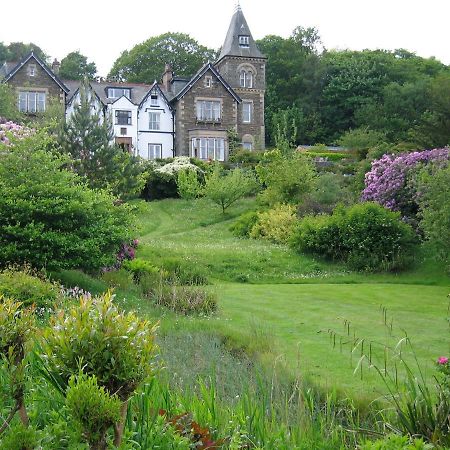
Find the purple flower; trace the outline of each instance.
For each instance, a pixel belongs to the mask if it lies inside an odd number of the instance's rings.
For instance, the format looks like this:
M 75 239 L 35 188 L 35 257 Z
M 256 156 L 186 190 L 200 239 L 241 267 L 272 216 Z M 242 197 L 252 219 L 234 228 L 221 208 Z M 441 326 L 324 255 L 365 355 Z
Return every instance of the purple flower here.
M 449 359 L 450 358 L 442 356 L 438 358 L 437 363 L 440 365 L 446 365 L 448 363 Z

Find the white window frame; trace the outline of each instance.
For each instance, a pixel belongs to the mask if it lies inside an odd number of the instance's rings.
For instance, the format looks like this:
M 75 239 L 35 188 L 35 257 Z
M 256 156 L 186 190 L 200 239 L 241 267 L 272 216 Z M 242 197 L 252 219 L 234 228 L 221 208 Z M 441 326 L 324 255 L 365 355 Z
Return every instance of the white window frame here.
M 239 38 L 239 44 L 241 47 L 248 48 L 249 46 L 249 36 L 247 35 L 240 35 Z
M 28 75 L 32 77 L 35 77 L 36 73 L 36 65 L 34 64 L 29 64 L 28 67 Z
M 19 91 L 18 100 L 18 107 L 19 111 L 27 113 L 35 113 L 44 112 L 46 109 L 46 93 L 38 91 Z
M 110 98 L 116 99 L 121 97 L 124 96 L 129 99 L 131 98 L 131 89 L 129 88 L 109 87 L 107 89 L 107 97 Z
M 210 76 L 205 76 L 205 87 L 210 88 L 212 87 L 212 77 Z
M 221 102 L 218 100 L 196 100 L 196 116 L 198 121 L 213 122 L 221 122 Z
M 247 124 L 252 123 L 253 117 L 253 103 L 244 101 L 242 104 L 242 122 Z
M 245 69 L 242 69 L 240 73 L 239 82 L 240 80 L 240 87 L 252 88 L 253 86 L 253 72 L 250 70 L 246 71 Z
M 150 110 L 149 115 L 149 130 L 158 131 L 161 129 L 161 113 L 159 112 L 151 112 Z
M 162 158 L 162 144 L 153 143 L 149 143 L 148 146 L 148 158 L 149 160 L 160 159 Z
M 191 146 L 192 150 L 191 154 L 194 157 L 196 157 L 202 160 L 212 160 L 225 161 L 225 138 L 209 137 L 199 137 L 197 138 L 192 138 Z M 195 150 L 197 150 L 197 155 L 195 151 Z

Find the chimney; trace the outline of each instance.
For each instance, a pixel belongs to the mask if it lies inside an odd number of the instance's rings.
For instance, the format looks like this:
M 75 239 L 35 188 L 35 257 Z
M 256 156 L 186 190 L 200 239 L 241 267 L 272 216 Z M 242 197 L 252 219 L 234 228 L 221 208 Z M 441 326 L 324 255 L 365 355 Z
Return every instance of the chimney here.
M 59 74 L 60 65 L 61 65 L 59 61 L 55 58 L 52 64 L 52 68 L 53 72 L 57 75 Z
M 169 63 L 165 63 L 165 71 L 163 75 L 162 76 L 162 82 L 163 86 L 166 91 L 166 92 L 170 92 L 171 88 L 171 82 L 173 78 L 173 74 L 172 67 Z

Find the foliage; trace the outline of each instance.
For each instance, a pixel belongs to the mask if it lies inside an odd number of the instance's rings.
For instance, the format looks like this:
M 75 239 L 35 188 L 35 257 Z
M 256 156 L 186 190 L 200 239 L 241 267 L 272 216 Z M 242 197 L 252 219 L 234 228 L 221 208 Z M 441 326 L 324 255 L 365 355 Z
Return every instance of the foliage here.
M 424 231 L 427 243 L 433 250 L 433 254 L 438 259 L 442 260 L 448 265 L 450 262 L 450 165 L 445 168 L 429 172 L 424 168 L 419 179 L 419 190 L 418 201 L 420 208 L 420 228 Z
M 84 437 L 89 444 L 91 449 L 95 449 L 102 450 L 107 448 L 106 445 L 105 434 L 109 428 L 119 421 L 120 417 L 121 402 L 116 394 L 112 395 L 102 386 L 98 386 L 96 375 L 88 376 L 81 374 L 77 376 L 72 376 L 69 380 L 66 398 L 66 404 L 72 416 L 77 424 L 82 428 Z
M 394 155 L 386 154 L 378 160 L 373 161 L 371 169 L 365 176 L 365 188 L 362 194 L 362 199 L 366 201 L 375 201 L 384 206 L 395 211 L 400 211 L 402 215 L 411 218 L 415 218 L 418 209 L 417 200 L 417 194 L 409 182 L 417 169 L 431 162 L 446 166 L 449 156 L 449 149 L 443 149 L 438 149 L 419 151 Z
M 155 274 L 159 273 L 159 269 L 153 265 L 148 261 L 141 258 L 136 258 L 134 259 L 125 261 L 123 265 L 124 269 L 132 273 L 135 282 L 139 282 L 142 277 L 146 274 Z
M 41 447 L 38 446 L 39 442 L 39 434 L 34 428 L 30 427 L 25 427 L 22 423 L 18 423 L 20 424 L 13 425 L 2 439 L 0 442 L 0 450 L 34 450 Z
M 73 51 L 68 54 L 62 59 L 58 75 L 63 79 L 72 80 L 82 80 L 86 77 L 92 81 L 95 77 L 97 70 L 95 63 L 93 62 L 87 63 L 87 57 L 83 55 L 78 51 Z
M 165 307 L 177 313 L 188 315 L 192 314 L 209 315 L 217 310 L 217 295 L 210 290 L 196 286 L 190 286 L 171 284 L 160 283 L 159 287 L 154 292 L 153 300 L 156 305 Z
M 45 62 L 47 60 L 47 56 L 41 48 L 35 44 L 31 42 L 27 44 L 22 42 L 11 42 L 6 46 L 0 42 L 0 65 L 2 65 L 5 61 L 10 62 L 15 62 L 17 63 L 30 53 L 32 51 Z
M 16 94 L 13 88 L 9 85 L 5 83 L 0 83 L 0 118 L 5 118 L 9 120 L 17 120 L 21 118 L 21 115 L 17 107 L 17 101 Z
M 434 446 L 427 444 L 426 445 L 422 439 L 411 439 L 407 436 L 392 434 L 385 438 L 374 441 L 368 441 L 361 446 L 360 445 L 360 450 L 431 450 Z
M 225 214 L 225 210 L 237 201 L 247 195 L 251 194 L 256 188 L 256 181 L 253 175 L 238 168 L 233 170 L 228 173 L 224 174 L 220 165 L 216 164 L 213 169 L 213 170 L 206 178 L 203 194 L 207 199 L 220 206 L 223 214 Z
M 4 266 L 15 263 L 22 264 L 27 262 L 36 268 L 46 267 L 50 269 L 67 268 L 81 268 L 92 270 L 111 265 L 121 243 L 129 240 L 129 231 L 132 221 L 131 209 L 126 205 L 114 206 L 114 198 L 103 191 L 93 191 L 83 184 L 77 175 L 64 169 L 66 159 L 54 156 L 48 152 L 38 148 L 46 143 L 40 138 L 33 141 L 23 141 L 11 151 L 0 153 L 0 189 L 2 193 L 0 200 L 0 264 Z
M 201 186 L 199 182 L 197 172 L 192 170 L 179 170 L 177 177 L 177 186 L 179 197 L 187 200 L 191 200 L 197 198 L 200 194 L 201 190 Z
M 13 145 L 17 140 L 26 138 L 31 136 L 34 132 L 34 130 L 11 121 L 7 121 L 0 117 L 0 148 L 2 145 L 7 146 Z M 4 85 L 0 84 L 0 91 Z
M 290 239 L 297 221 L 296 213 L 294 206 L 279 204 L 269 210 L 258 213 L 257 221 L 252 228 L 249 237 L 266 239 L 279 244 L 286 244 Z
M 254 211 L 248 211 L 240 216 L 239 216 L 238 220 L 231 225 L 229 229 L 235 236 L 240 237 L 249 237 L 251 231 L 258 220 L 258 212 Z
M 242 149 L 236 151 L 230 156 L 229 160 L 231 163 L 235 163 L 242 167 L 255 167 L 259 163 L 262 158 L 263 153 L 255 151 Z
M 142 186 L 140 178 L 141 171 L 138 158 L 125 153 L 120 147 L 111 144 L 113 137 L 113 126 L 108 115 L 104 116 L 99 108 L 92 108 L 96 100 L 86 79 L 80 86 L 80 103 L 75 105 L 73 113 L 60 129 L 58 139 L 63 152 L 71 157 L 71 165 L 73 170 L 81 176 L 85 177 L 91 188 L 109 188 L 116 196 L 129 196 L 139 191 Z
M 266 153 L 266 160 L 263 159 L 256 168 L 256 170 L 259 180 L 266 188 L 260 195 L 261 201 L 269 205 L 274 205 L 279 202 L 296 204 L 300 202 L 305 194 L 311 191 L 316 174 L 313 164 L 310 158 L 301 154 L 300 152 L 296 152 L 290 157 L 283 157 L 278 152 L 270 153 Z
M 114 63 L 108 77 L 122 81 L 144 83 L 152 84 L 154 80 L 159 80 L 164 71 L 165 64 L 170 64 L 177 76 L 191 76 L 197 72 L 199 68 L 208 61 L 214 61 L 216 56 L 214 51 L 201 45 L 187 34 L 170 32 L 157 36 L 155 36 L 135 46 L 130 51 L 124 50 L 121 55 Z
M 160 265 L 165 272 L 167 272 L 167 279 L 171 284 L 192 285 L 203 285 L 208 284 L 208 279 L 204 270 L 200 267 L 193 264 L 188 261 L 172 257 L 165 257 L 160 263 Z
M 241 144 L 238 133 L 237 132 L 235 128 L 231 128 L 227 130 L 227 136 L 229 152 L 229 158 L 231 161 L 238 150 L 241 149 Z
M 112 289 L 130 290 L 133 285 L 133 275 L 128 271 L 124 269 L 114 269 L 103 272 L 101 276 L 101 280 L 106 283 L 107 286 Z
M 145 184 L 140 196 L 145 200 L 149 201 L 167 198 L 178 198 L 178 193 L 177 180 L 174 174 L 158 171 L 155 167 L 151 166 L 147 168 L 145 175 Z
M 352 268 L 358 270 L 396 270 L 404 268 L 410 263 L 413 256 L 415 237 L 412 228 L 408 225 L 400 221 L 399 214 L 388 210 L 375 203 L 362 203 L 347 208 L 337 207 L 331 216 L 306 217 L 302 219 L 294 233 L 292 240 L 292 246 L 300 252 L 305 252 L 323 256 L 332 260 L 340 260 L 345 262 Z
M 140 319 L 132 312 L 125 314 L 114 305 L 111 293 L 91 299 L 80 299 L 79 305 L 73 306 L 66 311 L 61 311 L 51 319 L 49 328 L 45 331 L 43 349 L 48 360 L 48 369 L 52 371 L 67 384 L 72 374 L 77 373 L 81 367 L 83 373 L 89 376 L 95 375 L 99 385 L 105 387 L 110 394 L 117 394 L 122 401 L 126 401 L 136 388 L 153 373 L 152 362 L 155 347 L 154 342 L 155 325 Z
M 38 308 L 47 308 L 53 306 L 59 296 L 59 286 L 34 273 L 30 268 L 26 267 L 22 270 L 15 268 L 10 268 L 0 271 L 0 296 L 6 297 L 21 303 L 24 307 L 34 306 Z

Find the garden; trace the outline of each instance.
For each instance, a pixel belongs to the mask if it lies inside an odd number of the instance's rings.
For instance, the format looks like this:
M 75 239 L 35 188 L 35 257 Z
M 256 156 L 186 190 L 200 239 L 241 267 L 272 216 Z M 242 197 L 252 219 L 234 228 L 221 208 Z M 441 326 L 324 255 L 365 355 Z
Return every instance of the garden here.
M 450 233 L 448 148 L 360 154 L 343 150 L 326 165 L 320 164 L 327 156 L 322 147 L 302 151 L 280 138 L 276 149 L 254 153 L 236 149 L 226 165 L 184 157 L 143 162 L 110 144 L 110 124 L 93 120 L 90 133 L 83 133 L 83 105 L 69 124 L 61 125 L 54 117 L 40 124 L 0 122 L 0 449 L 250 449 L 421 449 L 450 447 L 449 278 Z

